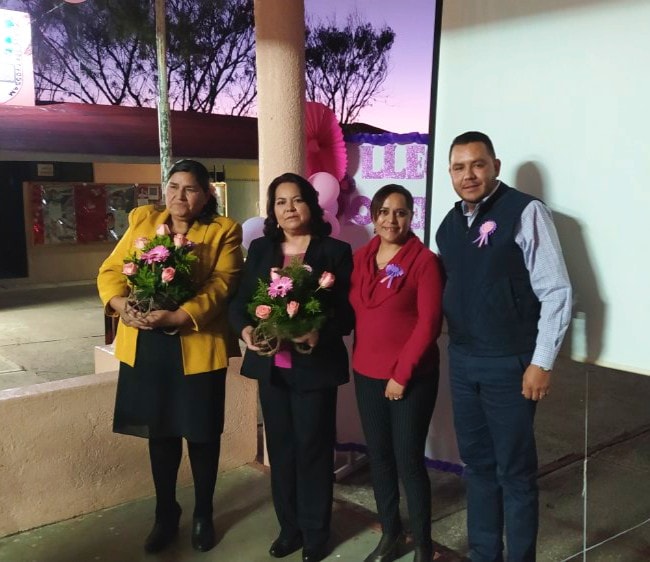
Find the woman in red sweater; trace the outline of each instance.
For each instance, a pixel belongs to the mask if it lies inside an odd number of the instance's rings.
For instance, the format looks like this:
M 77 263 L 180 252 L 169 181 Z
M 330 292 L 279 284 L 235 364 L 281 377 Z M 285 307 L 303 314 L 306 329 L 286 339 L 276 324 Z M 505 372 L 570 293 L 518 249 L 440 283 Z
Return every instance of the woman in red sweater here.
M 431 489 L 424 458 L 425 442 L 437 395 L 439 371 L 439 356 L 436 341 L 440 333 L 442 317 L 441 306 L 443 281 L 438 259 L 410 230 L 413 213 L 413 196 L 404 186 L 391 184 L 380 188 L 370 204 L 376 236 L 355 253 L 350 298 L 356 317 L 353 363 L 357 401 L 369 455 L 375 499 L 382 528 L 382 537 L 377 547 L 363 562 L 389 562 L 398 558 L 403 530 L 399 512 L 399 478 L 404 486 L 415 549 L 414 562 L 429 562 L 434 554 L 430 534 L 431 514 Z

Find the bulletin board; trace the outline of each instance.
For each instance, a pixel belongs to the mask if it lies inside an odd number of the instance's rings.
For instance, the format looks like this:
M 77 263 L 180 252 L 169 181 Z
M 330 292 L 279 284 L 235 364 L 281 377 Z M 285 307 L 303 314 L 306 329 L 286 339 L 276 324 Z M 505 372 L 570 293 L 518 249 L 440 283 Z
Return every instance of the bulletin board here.
M 32 232 L 32 241 L 34 245 L 79 244 L 119 240 L 128 227 L 128 214 L 135 206 L 161 203 L 162 197 L 160 185 L 149 184 L 52 183 L 28 183 Z

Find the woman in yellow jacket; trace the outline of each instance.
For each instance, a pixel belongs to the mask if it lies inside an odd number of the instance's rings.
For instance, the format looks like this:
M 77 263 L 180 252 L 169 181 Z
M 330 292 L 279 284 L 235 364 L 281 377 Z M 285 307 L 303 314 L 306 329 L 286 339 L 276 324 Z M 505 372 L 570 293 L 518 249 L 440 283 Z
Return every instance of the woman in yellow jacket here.
M 233 340 L 228 327 L 227 302 L 237 285 L 242 264 L 240 225 L 216 213 L 216 201 L 210 190 L 208 171 L 201 163 L 191 160 L 180 160 L 170 169 L 166 189 L 166 207 L 162 210 L 150 205 L 135 208 L 129 215 L 129 228 L 100 268 L 97 283 L 106 314 L 119 316 L 115 352 L 120 364 L 113 428 L 115 432 L 148 438 L 152 473 L 156 494 L 155 524 L 144 545 L 146 552 L 157 552 L 166 547 L 177 535 L 181 510 L 175 495 L 177 474 L 182 452 L 182 438 L 186 438 L 195 487 L 195 503 L 192 532 L 192 546 L 199 551 L 210 550 L 216 542 L 212 514 L 224 412 L 226 367 Z M 184 234 L 193 244 L 193 252 L 199 258 L 194 264 L 193 279 L 199 292 L 174 311 L 158 310 L 142 315 L 129 305 L 127 280 L 122 271 L 125 257 L 131 253 L 138 237 L 154 238 L 157 228 L 165 224 L 173 234 Z

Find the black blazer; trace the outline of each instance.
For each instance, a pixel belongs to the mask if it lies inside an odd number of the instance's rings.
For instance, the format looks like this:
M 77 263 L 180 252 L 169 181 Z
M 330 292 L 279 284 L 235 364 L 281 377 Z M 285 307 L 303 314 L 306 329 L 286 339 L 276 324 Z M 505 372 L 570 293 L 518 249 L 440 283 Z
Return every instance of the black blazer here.
M 292 350 L 292 369 L 297 390 L 312 390 L 340 385 L 349 380 L 348 354 L 342 338 L 351 332 L 354 325 L 354 314 L 348 299 L 351 273 L 353 264 L 351 247 L 347 243 L 328 237 L 312 238 L 305 254 L 304 263 L 313 267 L 313 274 L 318 278 L 324 270 L 336 275 L 335 283 L 323 299 L 325 308 L 332 313 L 319 332 L 319 341 L 311 354 L 301 354 Z M 238 336 L 247 325 L 255 325 L 255 320 L 247 313 L 247 307 L 257 286 L 258 278 L 269 281 L 271 267 L 283 267 L 283 257 L 280 244 L 265 236 L 254 240 L 250 245 L 240 286 L 230 306 L 229 315 L 231 324 Z M 240 373 L 246 377 L 260 379 L 270 376 L 273 365 L 273 357 L 265 357 L 246 349 Z

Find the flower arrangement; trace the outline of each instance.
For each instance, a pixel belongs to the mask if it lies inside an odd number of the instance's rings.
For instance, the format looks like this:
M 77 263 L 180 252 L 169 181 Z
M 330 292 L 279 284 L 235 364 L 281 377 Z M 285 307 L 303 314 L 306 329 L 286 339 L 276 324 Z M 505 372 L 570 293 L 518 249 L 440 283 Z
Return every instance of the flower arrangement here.
M 332 287 L 335 281 L 335 275 L 329 272 L 323 272 L 317 280 L 310 266 L 293 259 L 290 264 L 283 268 L 271 268 L 271 282 L 260 279 L 248 307 L 249 314 L 256 319 L 257 324 L 253 331 L 253 343 L 260 348 L 259 354 L 268 356 L 275 354 L 283 341 L 290 341 L 295 338 L 321 328 L 327 316 L 318 292 Z M 294 343 L 296 350 L 303 353 L 311 353 L 311 348 L 305 344 Z
M 130 289 L 129 304 L 145 314 L 153 310 L 175 310 L 184 302 L 195 295 L 196 291 L 192 278 L 192 265 L 198 258 L 191 252 L 194 245 L 184 234 L 176 234 L 172 237 L 169 227 L 165 224 L 160 224 L 156 230 L 156 236 L 152 239 L 141 237 L 135 240 L 134 250 L 124 261 L 122 272 L 127 277 Z

